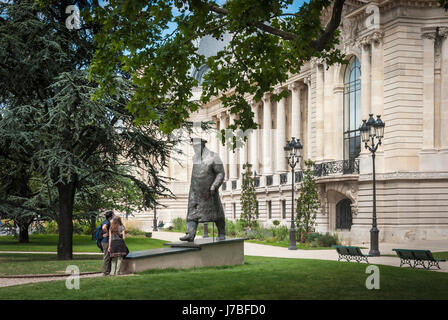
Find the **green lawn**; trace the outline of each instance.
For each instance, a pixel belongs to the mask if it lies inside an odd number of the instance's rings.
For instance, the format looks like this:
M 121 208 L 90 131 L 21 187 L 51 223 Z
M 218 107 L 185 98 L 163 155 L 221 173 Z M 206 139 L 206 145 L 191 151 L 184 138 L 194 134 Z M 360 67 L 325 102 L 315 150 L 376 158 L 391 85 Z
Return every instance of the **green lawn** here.
M 20 251 L 43 252 L 57 252 L 58 235 L 50 234 L 38 234 L 34 235 L 30 235 L 30 242 L 21 244 L 11 236 L 0 236 L 0 251 Z M 144 250 L 162 247 L 166 241 L 154 239 L 150 239 L 143 236 L 128 236 L 125 241 L 130 251 L 135 251 Z M 91 239 L 91 236 L 85 235 L 73 235 L 73 252 L 101 252 L 97 246 L 95 241 Z
M 54 254 L 28 254 L 10 253 L 6 254 L 0 254 L 0 275 L 11 275 L 34 274 L 64 274 L 67 266 L 72 265 L 78 266 L 81 272 L 101 272 L 102 262 L 102 255 L 74 255 L 74 259 L 70 261 L 61 261 L 57 260 L 57 256 Z
M 317 260 L 255 257 L 246 256 L 244 265 L 224 267 L 212 267 L 183 270 L 154 270 L 127 277 L 104 277 L 81 279 L 80 290 L 67 290 L 64 281 L 58 281 L 0 288 L 0 299 L 147 299 L 230 299 L 390 299 L 448 299 L 448 273 L 384 266 L 380 266 L 380 290 L 368 290 L 365 286 L 367 264 Z

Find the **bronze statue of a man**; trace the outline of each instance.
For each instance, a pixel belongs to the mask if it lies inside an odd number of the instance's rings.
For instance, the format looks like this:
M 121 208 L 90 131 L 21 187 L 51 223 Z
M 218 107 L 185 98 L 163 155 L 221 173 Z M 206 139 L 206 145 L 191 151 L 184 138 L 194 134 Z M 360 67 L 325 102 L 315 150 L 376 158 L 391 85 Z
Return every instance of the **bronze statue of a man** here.
M 193 157 L 193 164 L 191 180 L 188 203 L 187 222 L 186 227 L 186 235 L 179 239 L 183 241 L 194 241 L 198 223 L 211 222 L 215 222 L 218 230 L 218 240 L 225 240 L 225 217 L 223 208 L 220 199 L 218 190 L 224 180 L 225 174 L 223 164 L 218 154 L 209 150 L 205 146 L 207 141 L 199 138 L 191 139 L 195 153 Z

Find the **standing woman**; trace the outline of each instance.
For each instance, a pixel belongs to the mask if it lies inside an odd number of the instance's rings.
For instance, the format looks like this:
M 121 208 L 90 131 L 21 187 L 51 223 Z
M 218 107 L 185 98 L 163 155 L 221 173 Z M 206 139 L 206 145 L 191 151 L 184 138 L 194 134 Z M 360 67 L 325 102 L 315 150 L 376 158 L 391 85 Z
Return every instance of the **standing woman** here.
M 129 252 L 129 251 L 124 241 L 125 237 L 125 228 L 122 222 L 120 217 L 116 217 L 112 222 L 110 229 L 109 238 L 109 247 L 110 255 L 112 259 L 111 266 L 111 275 L 118 275 L 120 271 L 120 267 L 123 259 Z

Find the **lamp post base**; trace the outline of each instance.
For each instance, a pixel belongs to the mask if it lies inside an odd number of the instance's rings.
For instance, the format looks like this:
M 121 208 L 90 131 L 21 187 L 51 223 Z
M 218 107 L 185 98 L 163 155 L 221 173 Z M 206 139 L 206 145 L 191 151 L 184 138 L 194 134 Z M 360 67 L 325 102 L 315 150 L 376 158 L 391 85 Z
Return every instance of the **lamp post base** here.
M 370 249 L 369 254 L 373 256 L 380 256 L 379 245 L 379 240 L 378 242 L 379 236 L 379 231 L 376 227 L 372 227 L 371 231 L 370 229 L 371 236 Z
M 288 249 L 291 250 L 296 250 L 296 230 L 292 228 L 290 230 L 290 238 L 289 245 Z

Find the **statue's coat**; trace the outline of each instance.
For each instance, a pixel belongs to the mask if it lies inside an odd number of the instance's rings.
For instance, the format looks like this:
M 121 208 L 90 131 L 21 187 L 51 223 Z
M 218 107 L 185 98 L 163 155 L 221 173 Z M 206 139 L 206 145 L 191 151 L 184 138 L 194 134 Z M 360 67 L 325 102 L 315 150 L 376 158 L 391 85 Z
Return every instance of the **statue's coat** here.
M 225 219 L 223 207 L 219 195 L 219 188 L 223 183 L 225 175 L 223 164 L 218 154 L 215 153 L 204 147 L 202 155 L 195 154 L 193 158 L 194 163 L 193 164 L 188 204 L 187 221 L 196 221 L 201 223 L 206 222 L 214 222 Z M 215 192 L 213 193 L 209 190 L 213 185 L 215 188 Z

